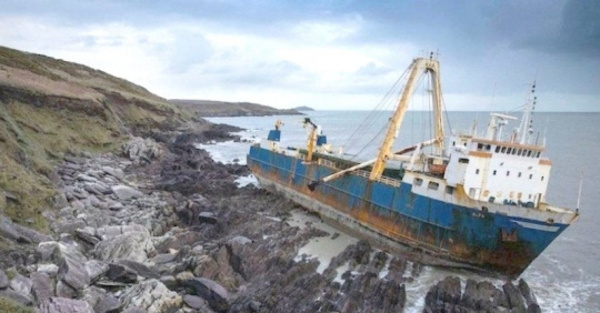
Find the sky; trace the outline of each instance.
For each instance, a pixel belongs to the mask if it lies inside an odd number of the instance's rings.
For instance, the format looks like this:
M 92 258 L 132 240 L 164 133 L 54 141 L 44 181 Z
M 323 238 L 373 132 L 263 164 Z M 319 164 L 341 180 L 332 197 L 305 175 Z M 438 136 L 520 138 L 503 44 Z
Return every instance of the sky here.
M 435 52 L 441 63 L 441 76 L 445 107 L 450 110 L 511 111 L 525 104 L 533 80 L 537 83 L 538 111 L 600 111 L 600 0 L 546 0 L 514 1 L 444 0 L 364 1 L 333 0 L 317 1 L 200 1 L 184 0 L 162 1 L 3 0 L 0 4 L 0 45 L 84 64 L 136 83 L 167 99 L 203 99 L 238 102 L 245 101 L 283 108 L 305 105 L 321 110 L 368 110 L 374 108 L 415 57 L 423 57 Z M 424 97 L 426 86 L 419 93 Z

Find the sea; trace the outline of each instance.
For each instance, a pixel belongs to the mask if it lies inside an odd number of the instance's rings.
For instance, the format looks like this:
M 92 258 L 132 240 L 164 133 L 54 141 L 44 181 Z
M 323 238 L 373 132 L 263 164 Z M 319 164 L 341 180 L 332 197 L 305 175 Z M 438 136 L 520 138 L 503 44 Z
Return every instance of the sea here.
M 531 287 L 543 312 L 600 312 L 600 188 L 600 113 L 535 112 L 531 120 L 533 131 L 529 136 L 531 141 L 546 145 L 545 156 L 551 159 L 553 165 L 547 193 L 547 201 L 556 206 L 575 209 L 579 201 L 580 220 L 565 231 L 537 258 L 521 276 Z M 303 125 L 306 118 L 317 125 L 333 146 L 336 153 L 343 153 L 347 158 L 359 161 L 375 158 L 392 111 L 307 111 L 301 116 L 236 117 L 208 118 L 212 122 L 233 125 L 246 129 L 238 133 L 244 140 L 240 142 L 227 142 L 197 145 L 207 150 L 217 162 L 245 164 L 245 158 L 251 144 L 265 138 L 277 120 L 282 120 L 281 146 L 296 146 L 305 147 L 309 130 Z M 425 296 L 430 286 L 448 275 L 456 275 L 463 278 L 463 286 L 468 277 L 478 281 L 490 280 L 499 287 L 503 281 L 464 271 L 425 267 L 418 279 L 406 284 L 407 296 L 407 312 L 422 312 Z M 399 132 L 395 148 L 401 148 L 433 138 L 431 113 L 424 111 L 408 111 Z M 444 117 L 444 127 L 447 133 L 470 132 L 474 131 L 483 134 L 489 121 L 490 112 L 447 112 Z M 342 240 L 307 244 L 301 251 L 312 255 L 327 264 L 331 257 L 331 250 L 340 251 L 348 244 L 355 242 L 354 238 L 343 233 Z M 518 125 L 519 119 L 504 126 L 504 136 L 509 136 Z M 251 176 L 237 179 L 239 185 L 256 184 L 256 180 Z M 302 216 L 302 212 L 293 212 L 296 220 L 315 218 L 310 216 Z M 521 112 L 504 113 L 521 119 Z

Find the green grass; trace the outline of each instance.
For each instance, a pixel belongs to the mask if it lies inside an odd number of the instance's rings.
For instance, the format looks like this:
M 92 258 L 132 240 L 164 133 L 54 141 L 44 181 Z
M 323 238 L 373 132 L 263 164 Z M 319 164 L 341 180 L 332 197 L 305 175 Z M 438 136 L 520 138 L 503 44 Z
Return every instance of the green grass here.
M 11 299 L 4 297 L 0 297 L 0 313 L 31 313 L 35 312 L 33 308 L 29 307 L 26 307 L 15 301 Z

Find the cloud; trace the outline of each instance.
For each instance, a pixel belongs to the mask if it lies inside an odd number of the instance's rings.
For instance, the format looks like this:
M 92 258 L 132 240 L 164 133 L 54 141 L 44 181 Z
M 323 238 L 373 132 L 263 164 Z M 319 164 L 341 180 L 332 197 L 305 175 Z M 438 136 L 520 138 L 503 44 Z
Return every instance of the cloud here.
M 284 1 L 157 1 L 153 2 L 108 0 L 92 2 L 69 0 L 44 1 L 34 0 L 26 2 L 6 0 L 0 15 L 0 44 L 85 64 L 135 82 L 164 97 L 171 98 L 200 98 L 230 101 L 249 101 L 278 106 L 310 105 L 336 109 L 365 108 L 376 105 L 415 56 L 428 56 L 430 51 L 439 51 L 442 64 L 442 80 L 449 108 L 482 109 L 481 103 L 492 97 L 506 100 L 497 102 L 499 109 L 512 107 L 529 88 L 529 84 L 537 77 L 540 93 L 553 94 L 545 102 L 548 108 L 573 108 L 569 103 L 575 103 L 578 108 L 590 108 L 587 102 L 598 105 L 600 79 L 599 40 L 598 3 L 565 0 L 484 2 L 472 0 L 448 1 L 394 1 L 377 3 L 348 0 L 312 2 Z

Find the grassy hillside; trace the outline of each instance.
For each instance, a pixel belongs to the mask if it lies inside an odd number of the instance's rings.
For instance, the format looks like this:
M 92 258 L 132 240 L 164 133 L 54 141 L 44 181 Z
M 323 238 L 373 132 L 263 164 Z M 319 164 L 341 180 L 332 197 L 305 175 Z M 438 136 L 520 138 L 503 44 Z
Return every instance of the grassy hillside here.
M 278 109 L 263 105 L 246 102 L 227 102 L 204 100 L 186 100 L 174 99 L 169 101 L 185 108 L 193 112 L 202 117 L 235 116 L 258 116 L 281 115 L 300 115 L 303 114 L 294 109 Z
M 75 154 L 82 151 L 99 152 L 113 150 L 127 139 L 131 131 L 139 132 L 167 125 L 175 125 L 190 118 L 190 114 L 141 87 L 103 72 L 85 66 L 40 55 L 23 52 L 0 46 L 0 212 L 4 212 L 18 223 L 28 224 L 42 230 L 48 227 L 41 215 L 42 211 L 51 207 L 54 188 L 52 183 L 54 162 L 66 154 Z M 7 198 L 3 193 L 11 195 Z

